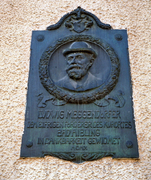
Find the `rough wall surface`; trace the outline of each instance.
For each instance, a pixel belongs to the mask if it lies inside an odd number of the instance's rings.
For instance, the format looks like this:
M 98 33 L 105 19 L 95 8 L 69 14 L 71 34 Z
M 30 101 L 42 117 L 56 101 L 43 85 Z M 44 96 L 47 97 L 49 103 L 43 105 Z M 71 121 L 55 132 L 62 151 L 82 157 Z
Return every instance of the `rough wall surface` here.
M 0 42 L 0 58 L 1 62 L 0 67 L 0 78 L 1 76 L 0 90 L 1 96 L 0 105 L 0 180 L 33 179 L 47 180 L 50 179 L 56 180 L 63 179 L 78 179 L 83 180 L 90 179 L 94 180 L 103 179 L 151 179 L 151 90 L 151 40 L 150 42 L 151 34 L 151 0 L 86 0 L 34 0 L 30 1 L 26 0 L 4 0 L 0 2 Z M 95 14 L 102 22 L 110 24 L 115 29 L 127 29 L 129 38 L 129 48 L 133 88 L 134 110 L 135 116 L 140 158 L 139 160 L 129 160 L 106 158 L 91 162 L 87 162 L 80 164 L 76 164 L 52 157 L 20 159 L 20 151 L 22 134 L 24 129 L 24 119 L 26 100 L 28 74 L 29 68 L 30 44 L 32 30 L 45 30 L 46 27 L 57 22 L 65 14 L 77 8 L 77 5 Z

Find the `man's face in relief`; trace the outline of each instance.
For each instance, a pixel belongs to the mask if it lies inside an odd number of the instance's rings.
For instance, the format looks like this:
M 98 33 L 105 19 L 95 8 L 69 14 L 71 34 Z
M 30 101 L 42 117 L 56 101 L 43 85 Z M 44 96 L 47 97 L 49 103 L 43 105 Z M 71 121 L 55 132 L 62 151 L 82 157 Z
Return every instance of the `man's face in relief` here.
M 94 58 L 93 60 L 93 54 L 85 52 L 73 52 L 75 53 L 71 53 L 66 56 L 67 62 L 67 66 L 66 71 L 68 75 L 71 79 L 79 80 L 86 75 L 90 67 L 92 66 Z

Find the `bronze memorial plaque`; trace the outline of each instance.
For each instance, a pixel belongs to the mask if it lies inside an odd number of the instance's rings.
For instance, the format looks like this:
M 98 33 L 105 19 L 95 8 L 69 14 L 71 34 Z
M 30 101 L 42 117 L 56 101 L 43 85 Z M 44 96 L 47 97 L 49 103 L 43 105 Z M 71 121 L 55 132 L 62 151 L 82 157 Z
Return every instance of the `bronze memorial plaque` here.
M 57 24 L 49 26 L 46 31 L 33 31 L 31 46 L 31 56 L 28 86 L 27 102 L 25 120 L 25 127 L 22 139 L 21 157 L 43 157 L 47 155 L 79 163 L 85 161 L 89 161 L 99 159 L 103 157 L 110 156 L 114 158 L 139 158 L 133 111 L 132 91 L 128 51 L 127 30 L 113 30 L 109 24 L 104 24 L 94 15 L 79 7 L 77 9 L 63 16 Z

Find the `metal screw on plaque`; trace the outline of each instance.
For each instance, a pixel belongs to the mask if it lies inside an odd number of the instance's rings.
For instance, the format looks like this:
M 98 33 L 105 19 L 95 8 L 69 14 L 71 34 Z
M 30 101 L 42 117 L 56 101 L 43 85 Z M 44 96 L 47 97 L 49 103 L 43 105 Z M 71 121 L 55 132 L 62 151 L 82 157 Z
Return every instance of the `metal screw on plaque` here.
M 121 34 L 117 34 L 116 33 L 115 38 L 117 41 L 121 41 L 123 38 Z
M 29 148 L 33 146 L 33 142 L 29 141 L 27 141 L 26 146 Z
M 41 42 L 44 40 L 44 36 L 42 35 L 38 35 L 37 38 L 38 41 Z
M 133 145 L 132 141 L 127 141 L 126 144 L 127 148 L 132 148 L 133 146 Z

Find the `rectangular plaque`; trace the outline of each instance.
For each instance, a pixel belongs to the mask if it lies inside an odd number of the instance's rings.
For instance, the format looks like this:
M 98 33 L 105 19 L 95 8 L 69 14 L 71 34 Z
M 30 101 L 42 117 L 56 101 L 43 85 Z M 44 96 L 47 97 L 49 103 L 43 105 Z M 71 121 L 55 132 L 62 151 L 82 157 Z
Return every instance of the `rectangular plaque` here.
M 21 157 L 43 157 L 48 155 L 71 161 L 78 162 L 89 161 L 99 159 L 103 157 L 110 156 L 114 158 L 139 158 L 133 111 L 132 92 L 128 51 L 127 30 L 113 30 L 110 25 L 102 23 L 95 15 L 79 7 L 69 14 L 64 15 L 57 24 L 49 26 L 46 31 L 33 31 L 32 37 L 31 48 L 30 68 L 28 86 L 27 102 L 25 120 L 25 127 L 22 139 Z

